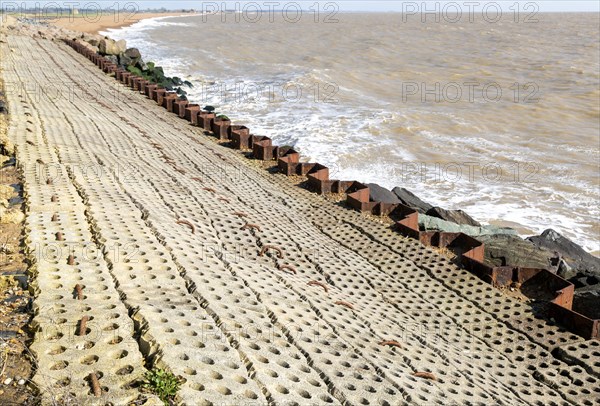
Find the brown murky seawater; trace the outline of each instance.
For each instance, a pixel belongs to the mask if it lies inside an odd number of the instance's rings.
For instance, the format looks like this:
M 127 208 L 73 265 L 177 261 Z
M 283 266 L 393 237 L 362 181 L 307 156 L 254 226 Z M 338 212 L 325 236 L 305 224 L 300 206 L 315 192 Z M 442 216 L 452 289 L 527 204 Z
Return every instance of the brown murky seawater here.
M 145 21 L 109 35 L 129 39 L 129 45 L 139 47 L 145 57 L 166 67 L 167 74 L 180 76 L 196 84 L 189 97 L 199 103 L 212 104 L 238 122 L 247 124 L 254 132 L 274 137 L 280 145 L 294 144 L 306 158 L 330 165 L 334 177 L 378 183 L 386 187 L 405 186 L 435 205 L 463 209 L 484 222 L 516 226 L 524 236 L 536 233 L 552 226 L 596 254 L 600 251 L 600 102 L 599 31 L 597 14 L 537 14 L 537 22 L 516 22 L 512 14 L 493 24 L 481 19 L 422 23 L 418 17 L 405 18 L 400 14 L 337 14 L 337 22 L 327 23 L 308 14 L 294 24 L 278 16 L 273 23 L 265 16 L 258 22 L 248 22 L 253 17 L 229 15 L 224 23 L 220 16 L 199 16 Z

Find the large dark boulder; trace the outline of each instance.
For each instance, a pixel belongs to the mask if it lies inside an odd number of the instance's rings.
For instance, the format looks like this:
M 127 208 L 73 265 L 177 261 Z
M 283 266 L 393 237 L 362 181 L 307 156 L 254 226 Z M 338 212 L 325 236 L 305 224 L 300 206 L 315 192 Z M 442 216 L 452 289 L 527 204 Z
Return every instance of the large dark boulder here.
M 136 48 L 129 48 L 122 54 L 132 59 L 137 59 L 141 58 L 141 55 L 140 51 Z
M 131 66 L 135 66 L 137 62 L 134 60 L 124 55 L 120 55 L 118 59 L 119 63 L 120 66 L 126 69 L 127 67 Z
M 141 54 L 137 48 L 128 48 L 123 54 L 119 55 L 119 59 L 120 65 L 124 66 L 125 67 L 132 66 L 136 66 L 137 64 L 141 59 Z
M 426 212 L 427 215 L 440 218 L 447 221 L 453 222 L 457 224 L 465 225 L 478 226 L 482 225 L 462 210 L 447 210 L 440 207 L 433 207 Z
M 370 195 L 370 201 L 396 204 L 401 202 L 393 192 L 374 183 L 370 183 L 366 185 L 369 187 Z
M 600 275 L 595 276 L 593 275 L 586 275 L 578 273 L 573 277 L 568 280 L 573 283 L 576 289 L 585 287 L 594 286 L 598 285 L 599 290 L 600 288 Z M 599 304 L 600 307 L 600 301 Z
M 400 187 L 396 187 L 391 191 L 395 194 L 402 204 L 412 208 L 420 213 L 425 213 L 434 207 L 431 204 L 427 203 L 422 200 L 417 196 L 408 190 Z
M 145 71 L 148 69 L 148 65 L 140 58 L 135 65 L 135 67 L 139 68 L 140 70 Z
M 600 287 L 596 286 L 597 287 L 589 287 L 575 290 L 573 301 L 573 310 L 593 319 L 600 319 Z
M 106 55 L 105 58 L 111 62 L 115 64 L 119 64 L 119 60 L 118 56 L 114 55 Z
M 460 225 L 453 222 L 446 221 L 436 217 L 429 216 L 425 214 L 419 214 L 418 219 L 420 230 L 425 231 L 437 231 L 453 233 L 463 233 L 476 238 L 481 235 L 509 234 L 513 235 L 517 235 L 517 231 L 511 228 L 491 225 L 478 226 L 464 225 Z
M 567 263 L 575 275 L 570 275 L 562 276 L 568 279 L 573 278 L 577 278 L 581 282 L 588 280 L 590 281 L 600 279 L 600 259 L 588 253 L 581 247 L 572 241 L 552 229 L 547 229 L 540 235 L 526 238 L 536 246 L 547 250 L 553 253 L 558 253 L 561 258 Z M 583 277 L 593 277 L 588 279 Z
M 490 265 L 495 266 L 505 266 L 541 268 L 552 270 L 550 259 L 552 257 L 552 253 L 536 246 L 532 243 L 517 236 L 504 234 L 505 235 L 481 235 L 476 238 L 485 245 L 485 262 Z

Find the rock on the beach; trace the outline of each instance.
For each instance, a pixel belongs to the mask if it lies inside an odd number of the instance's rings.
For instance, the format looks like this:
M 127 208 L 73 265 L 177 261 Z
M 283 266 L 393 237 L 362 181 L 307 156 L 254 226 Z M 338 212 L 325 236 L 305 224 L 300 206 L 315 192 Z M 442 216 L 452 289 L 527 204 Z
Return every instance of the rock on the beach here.
M 404 188 L 399 187 L 395 187 L 392 191 L 398 198 L 401 203 L 416 210 L 420 213 L 425 213 L 433 207 L 432 205 L 424 201 L 414 194 L 408 190 Z
M 460 224 L 475 226 L 481 226 L 481 224 L 470 216 L 465 212 L 461 210 L 447 210 L 440 207 L 433 207 L 426 212 L 427 215 L 440 218 L 444 220 Z
M 400 203 L 400 201 L 396 195 L 392 192 L 385 188 L 384 188 L 377 184 L 373 183 L 368 183 L 367 186 L 369 187 L 370 195 L 370 201 L 389 203 Z
M 424 231 L 436 231 L 456 233 L 463 233 L 473 237 L 477 237 L 483 235 L 493 235 L 500 234 L 517 235 L 517 231 L 508 227 L 502 227 L 491 225 L 478 226 L 462 225 L 423 214 L 419 214 L 418 220 L 420 229 Z
M 552 270 L 550 260 L 552 253 L 536 246 L 530 242 L 514 235 L 480 235 L 477 239 L 485 244 L 485 262 L 490 265 L 495 266 L 515 266 L 537 268 L 542 268 Z
M 111 39 L 104 38 L 99 42 L 98 46 L 100 54 L 105 55 L 113 55 L 117 56 L 125 52 L 126 48 L 126 41 L 124 40 L 115 41 Z
M 93 46 L 98 46 L 101 40 L 106 38 L 107 37 L 97 34 L 95 34 L 83 33 L 82 37 L 83 41 L 87 42 Z
M 94 53 L 98 53 L 99 51 L 99 47 L 97 46 L 95 46 L 87 42 L 81 42 L 85 47 Z
M 116 44 L 120 52 L 119 52 L 120 54 L 125 52 L 127 48 L 127 45 L 125 40 L 120 40 L 116 41 Z
M 106 58 L 108 60 L 115 64 L 118 64 L 119 62 L 118 56 L 114 55 L 107 55 Z
M 600 275 L 586 275 L 579 273 L 573 277 L 568 280 L 574 284 L 576 289 L 579 288 L 594 286 L 598 285 L 599 290 L 600 288 Z
M 567 263 L 574 273 L 584 276 L 594 276 L 600 278 L 600 259 L 588 253 L 581 247 L 572 241 L 552 229 L 547 229 L 540 235 L 526 238 L 536 246 L 552 252 L 557 252 Z M 570 277 L 576 276 L 572 274 Z
M 140 58 L 137 62 L 136 65 L 140 70 L 145 71 L 148 69 L 148 65 Z
M 128 48 L 123 54 L 128 57 L 132 59 L 136 59 L 141 58 L 141 54 L 139 50 L 136 48 Z
M 99 42 L 98 46 L 100 54 L 105 55 L 117 55 L 120 53 L 115 53 L 116 47 L 116 46 L 115 42 L 109 39 L 103 39 Z
M 593 319 L 600 319 L 600 287 L 589 287 L 581 289 L 576 289 L 574 293 L 573 304 L 573 310 Z
M 123 54 L 118 56 L 118 64 L 122 67 L 126 68 L 129 66 L 133 66 L 136 64 L 135 61 L 128 57 Z
M 125 66 L 130 66 L 137 65 L 138 61 L 141 60 L 141 55 L 140 51 L 136 48 L 128 48 L 124 53 L 119 56 L 119 59 L 120 65 Z

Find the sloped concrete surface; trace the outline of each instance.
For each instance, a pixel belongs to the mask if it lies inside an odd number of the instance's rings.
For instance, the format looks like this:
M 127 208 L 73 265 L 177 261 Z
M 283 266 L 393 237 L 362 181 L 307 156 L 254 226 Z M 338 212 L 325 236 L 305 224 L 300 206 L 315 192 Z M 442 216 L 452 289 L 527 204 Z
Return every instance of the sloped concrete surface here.
M 272 175 L 146 99 L 115 82 L 65 45 L 23 36 L 10 36 L 0 46 L 0 64 L 11 112 L 9 135 L 16 146 L 19 164 L 24 173 L 27 204 L 27 244 L 33 263 L 35 299 L 35 340 L 31 347 L 39 363 L 35 379 L 47 404 L 127 404 L 136 400 L 154 405 L 157 399 L 141 394 L 135 384 L 151 364 L 168 369 L 185 379 L 177 399 L 187 405 L 427 405 L 440 404 L 523 405 L 600 405 L 600 386 L 597 366 L 583 367 L 586 351 L 597 351 L 597 347 L 531 314 L 527 304 L 511 299 L 414 241 L 400 237 L 385 226 L 291 184 L 284 175 Z M 102 395 L 96 397 L 88 379 L 93 372 L 99 380 Z M 88 316 L 86 331 L 81 331 L 81 319 Z

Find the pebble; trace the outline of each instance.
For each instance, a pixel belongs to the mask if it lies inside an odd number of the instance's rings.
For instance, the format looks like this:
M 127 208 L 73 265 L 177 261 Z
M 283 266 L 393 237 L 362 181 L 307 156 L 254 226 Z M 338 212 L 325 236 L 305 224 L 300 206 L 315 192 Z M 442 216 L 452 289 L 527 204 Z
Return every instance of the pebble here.
M 8 378 L 3 382 L 5 386 L 6 385 L 10 385 L 11 381 L 12 383 L 12 378 Z
M 20 379 L 18 382 L 18 385 L 23 385 L 25 384 L 25 380 L 24 379 Z

